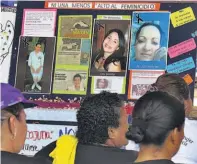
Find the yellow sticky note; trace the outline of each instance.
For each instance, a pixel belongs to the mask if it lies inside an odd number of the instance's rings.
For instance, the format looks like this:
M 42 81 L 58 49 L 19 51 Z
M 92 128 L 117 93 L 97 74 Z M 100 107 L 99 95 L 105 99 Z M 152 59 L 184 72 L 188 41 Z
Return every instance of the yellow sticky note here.
M 181 10 L 175 12 L 171 14 L 171 22 L 174 28 L 177 27 L 178 27 L 193 21 L 196 20 L 195 16 L 191 7 L 186 7 L 188 8 L 185 8 Z

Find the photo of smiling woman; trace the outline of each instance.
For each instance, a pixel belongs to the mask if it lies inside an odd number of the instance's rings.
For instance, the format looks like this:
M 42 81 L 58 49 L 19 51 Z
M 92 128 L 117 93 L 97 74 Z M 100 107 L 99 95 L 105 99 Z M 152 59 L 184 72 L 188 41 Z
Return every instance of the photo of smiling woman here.
M 167 47 L 168 43 L 169 23 L 169 12 L 157 12 L 159 13 L 154 12 L 150 13 L 150 12 L 146 13 L 144 12 L 140 13 L 139 11 L 139 17 L 144 21 L 140 22 L 139 22 L 135 20 L 135 13 L 134 12 L 132 32 L 133 35 L 131 44 L 130 55 L 130 62 L 129 69 L 165 69 L 167 60 Z M 159 15 L 162 15 L 160 19 Z M 156 20 L 152 20 L 153 17 Z
M 158 60 L 156 61 L 162 60 L 166 61 L 166 55 L 167 51 L 166 47 L 162 47 L 162 49 L 160 49 L 161 47 L 161 40 L 163 33 L 159 25 L 152 23 L 144 23 L 138 30 L 136 34 L 135 49 L 135 59 L 141 61 L 147 61 Z
M 111 20 L 98 20 L 100 21 L 96 21 L 94 28 L 94 33 L 92 51 L 91 66 L 90 75 L 93 76 L 101 76 L 99 75 L 106 76 L 125 76 L 126 66 L 127 61 L 128 43 L 128 37 L 129 37 L 128 33 L 130 22 L 129 20 L 115 20 L 117 21 Z M 120 23 L 123 22 L 122 24 Z

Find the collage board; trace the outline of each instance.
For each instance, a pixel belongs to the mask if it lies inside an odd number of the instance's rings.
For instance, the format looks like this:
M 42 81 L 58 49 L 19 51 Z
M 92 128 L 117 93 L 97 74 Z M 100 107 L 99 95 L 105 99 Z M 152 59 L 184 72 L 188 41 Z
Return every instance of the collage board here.
M 171 28 L 178 28 L 196 21 L 196 16 L 191 6 L 177 11 L 171 12 L 166 10 L 154 11 L 132 11 L 130 15 L 111 14 L 98 14 L 94 15 L 88 14 L 79 15 L 73 14 L 58 14 L 59 9 L 55 8 L 35 9 L 24 9 L 23 14 L 21 33 L 19 40 L 17 65 L 15 79 L 15 87 L 19 88 L 24 94 L 45 94 L 78 95 L 97 94 L 103 91 L 115 92 L 119 94 L 126 95 L 128 99 L 135 100 L 142 96 L 149 89 L 151 84 L 154 83 L 158 76 L 166 72 L 173 73 L 180 73 L 195 68 L 195 63 L 191 55 L 186 58 L 170 64 L 168 60 L 173 60 L 177 57 L 196 49 L 196 41 L 191 37 L 187 40 L 169 47 Z M 191 79 L 193 75 L 186 75 Z
M 197 106 L 197 90 L 196 57 L 197 51 L 196 47 L 197 41 L 197 14 L 196 5 L 192 3 L 141 3 L 111 3 L 97 2 L 99 3 L 85 2 L 78 3 L 72 2 L 33 2 L 18 1 L 17 6 L 17 10 L 9 7 L 2 8 L 2 11 L 10 14 L 9 20 L 2 23 L 1 35 L 3 40 L 2 48 L 4 48 L 3 54 L 1 54 L 1 66 L 4 77 L 3 81 L 12 84 L 21 91 L 27 99 L 32 100 L 39 104 L 39 107 L 33 108 L 26 110 L 28 129 L 25 144 L 20 154 L 31 156 L 35 155 L 38 151 L 64 134 L 75 134 L 77 129 L 76 111 L 79 109 L 82 98 L 86 95 L 93 94 L 97 94 L 104 90 L 118 93 L 125 101 L 125 108 L 128 115 L 128 123 L 132 119 L 131 115 L 136 100 L 142 96 L 149 89 L 151 84 L 155 82 L 158 77 L 166 72 L 173 73 L 178 73 L 187 83 L 190 89 L 192 100 L 194 94 L 194 106 Z M 10 20 L 14 26 L 9 26 Z M 9 36 L 7 41 L 5 33 Z

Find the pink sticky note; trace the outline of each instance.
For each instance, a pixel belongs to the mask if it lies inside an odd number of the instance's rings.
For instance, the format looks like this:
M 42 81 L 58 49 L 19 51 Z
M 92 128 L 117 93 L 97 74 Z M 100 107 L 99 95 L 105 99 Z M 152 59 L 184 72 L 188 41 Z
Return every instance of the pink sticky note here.
M 196 48 L 196 44 L 194 38 L 190 38 L 192 39 L 189 39 L 173 46 L 169 48 L 168 49 L 168 53 L 171 59 L 172 58 L 173 58 L 185 53 L 190 51 Z

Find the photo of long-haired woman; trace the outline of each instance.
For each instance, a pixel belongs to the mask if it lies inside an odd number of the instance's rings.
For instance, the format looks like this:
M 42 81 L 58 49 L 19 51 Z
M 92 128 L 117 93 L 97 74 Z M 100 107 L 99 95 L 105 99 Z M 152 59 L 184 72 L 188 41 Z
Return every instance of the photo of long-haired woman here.
M 91 61 L 90 72 L 90 76 L 125 76 L 126 69 L 127 65 L 128 47 L 129 38 L 130 20 L 95 20 L 94 25 L 94 31 L 92 41 L 93 42 L 92 47 Z
M 167 53 L 168 43 L 169 33 L 170 13 L 168 12 L 133 12 L 132 27 L 132 36 L 130 50 L 130 54 L 129 69 L 160 69 L 162 70 L 166 68 L 167 60 Z M 141 21 L 138 20 L 139 17 Z

